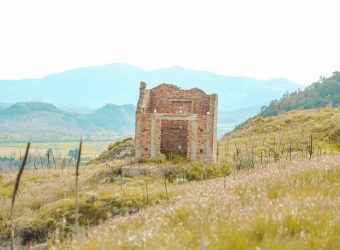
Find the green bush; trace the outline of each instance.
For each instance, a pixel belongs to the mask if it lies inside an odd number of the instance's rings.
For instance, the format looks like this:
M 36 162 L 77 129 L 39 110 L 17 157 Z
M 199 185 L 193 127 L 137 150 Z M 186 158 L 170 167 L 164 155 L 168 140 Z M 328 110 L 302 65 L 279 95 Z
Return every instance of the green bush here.
M 192 162 L 181 166 L 175 165 L 166 167 L 166 178 L 171 182 L 172 182 L 178 179 L 185 179 L 189 181 L 196 181 L 224 176 L 225 175 L 229 175 L 231 171 L 231 166 L 226 164 L 222 164 L 208 165 L 198 162 Z

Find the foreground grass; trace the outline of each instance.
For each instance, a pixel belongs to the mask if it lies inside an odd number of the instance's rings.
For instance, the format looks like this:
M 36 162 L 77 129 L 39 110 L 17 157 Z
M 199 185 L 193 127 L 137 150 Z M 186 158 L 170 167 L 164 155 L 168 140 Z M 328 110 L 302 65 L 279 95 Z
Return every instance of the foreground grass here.
M 317 157 L 310 160 L 295 160 L 291 162 L 281 162 L 262 168 L 241 171 L 234 176 L 228 176 L 225 189 L 223 179 L 218 179 L 189 184 L 183 190 L 183 195 L 168 206 L 164 205 L 157 205 L 143 210 L 133 215 L 115 218 L 88 231 L 87 236 L 83 236 L 64 245 L 64 249 L 189 249 L 325 249 L 338 249 L 340 244 L 340 172 L 340 154 Z
M 14 209 L 15 227 L 17 245 L 26 245 L 32 243 L 39 243 L 48 240 L 52 242 L 63 240 L 74 232 L 75 190 L 75 172 L 73 168 L 67 169 L 28 171 L 24 172 L 21 182 L 16 204 Z M 80 170 L 79 183 L 79 202 L 80 224 L 83 230 L 90 226 L 95 225 L 113 216 L 131 214 L 135 213 L 142 208 L 161 203 L 165 203 L 167 199 L 164 186 L 164 179 L 148 176 L 133 178 L 120 178 L 119 169 L 124 162 L 117 161 L 109 163 L 89 166 Z M 10 201 L 15 181 L 16 172 L 0 174 L 0 248 L 5 247 L 8 242 L 10 231 L 9 213 L 10 209 Z M 186 185 L 178 185 L 171 183 L 167 183 L 168 192 L 170 199 L 182 191 L 181 187 Z

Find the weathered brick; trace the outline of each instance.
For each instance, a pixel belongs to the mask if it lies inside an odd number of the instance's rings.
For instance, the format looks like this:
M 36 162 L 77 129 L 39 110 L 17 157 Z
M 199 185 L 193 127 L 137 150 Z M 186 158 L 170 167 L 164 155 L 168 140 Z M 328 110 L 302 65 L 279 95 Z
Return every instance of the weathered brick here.
M 217 94 L 208 95 L 203 91 L 197 88 L 187 90 L 183 90 L 176 86 L 171 84 L 162 84 L 152 89 L 146 89 L 146 84 L 141 81 L 139 98 L 136 111 L 136 158 L 141 159 L 156 158 L 161 154 L 169 152 L 177 152 L 186 153 L 188 160 L 215 160 L 217 155 Z

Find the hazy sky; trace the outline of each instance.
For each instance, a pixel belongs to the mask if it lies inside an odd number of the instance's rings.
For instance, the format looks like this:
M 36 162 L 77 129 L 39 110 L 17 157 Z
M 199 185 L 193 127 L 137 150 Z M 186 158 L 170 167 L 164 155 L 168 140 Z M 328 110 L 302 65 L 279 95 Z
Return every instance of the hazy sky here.
M 112 1 L 95 0 L 91 1 L 81 0 L 26 0 L 20 1 L 9 0 L 0 2 L 0 79 L 36 78 L 74 68 L 120 62 L 131 64 L 146 69 L 152 69 L 177 65 L 200 70 L 207 70 L 226 75 L 254 77 L 264 79 L 282 77 L 304 84 L 318 80 L 320 75 L 329 76 L 334 70 L 340 70 L 340 0 L 334 0 L 218 0 L 172 0 L 168 1 L 156 0 L 130 0 Z

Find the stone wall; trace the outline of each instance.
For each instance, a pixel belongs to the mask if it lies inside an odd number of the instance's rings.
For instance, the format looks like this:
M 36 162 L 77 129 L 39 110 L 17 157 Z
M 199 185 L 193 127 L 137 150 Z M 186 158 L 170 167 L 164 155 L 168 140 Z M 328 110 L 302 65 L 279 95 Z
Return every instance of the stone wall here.
M 155 159 L 162 154 L 170 152 L 178 152 L 186 154 L 188 160 L 215 160 L 217 155 L 217 95 L 208 95 L 198 88 L 187 90 L 183 90 L 172 84 L 162 84 L 150 90 L 146 88 L 146 84 L 142 82 L 140 88 L 140 94 L 136 112 L 136 159 Z

